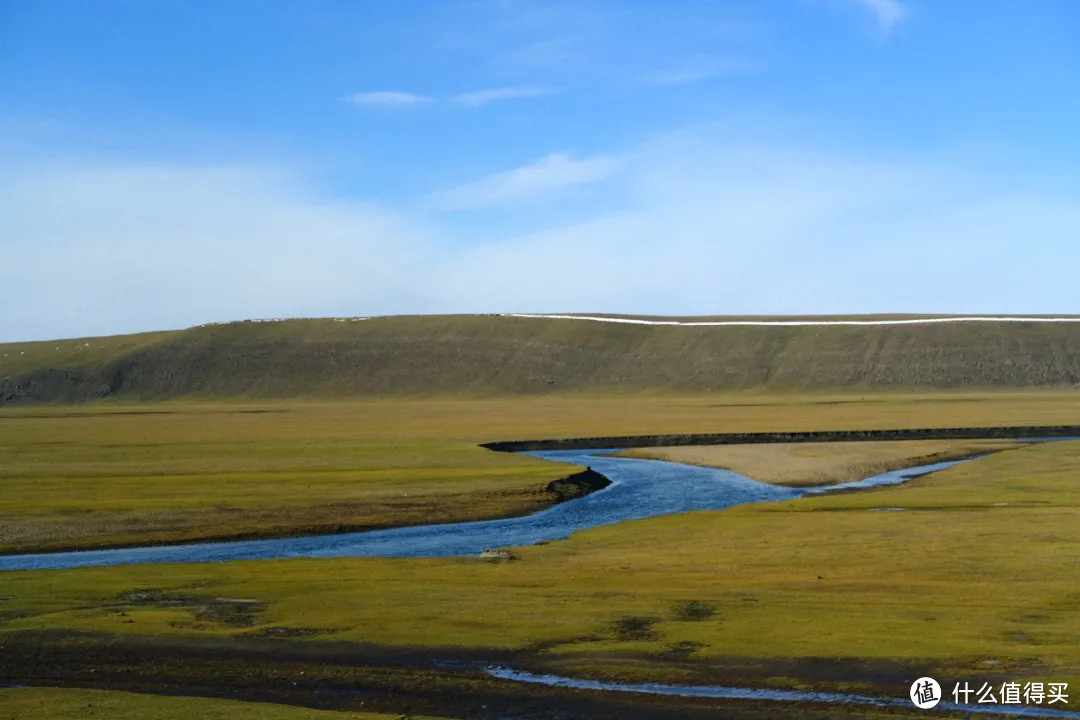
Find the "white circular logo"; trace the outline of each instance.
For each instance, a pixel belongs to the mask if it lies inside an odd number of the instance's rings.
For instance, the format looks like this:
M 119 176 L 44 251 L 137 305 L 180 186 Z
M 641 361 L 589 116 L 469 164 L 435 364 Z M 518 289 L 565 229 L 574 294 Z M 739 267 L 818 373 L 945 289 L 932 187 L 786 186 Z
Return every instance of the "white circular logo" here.
M 941 688 L 937 681 L 929 677 L 921 677 L 912 684 L 910 691 L 910 697 L 913 704 L 920 709 L 929 709 L 934 707 L 941 701 Z

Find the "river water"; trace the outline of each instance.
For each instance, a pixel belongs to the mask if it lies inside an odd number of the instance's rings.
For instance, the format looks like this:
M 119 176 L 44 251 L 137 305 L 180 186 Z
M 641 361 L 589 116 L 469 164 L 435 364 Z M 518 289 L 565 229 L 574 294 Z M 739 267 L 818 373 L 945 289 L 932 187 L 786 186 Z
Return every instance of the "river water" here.
M 910 710 L 914 707 L 909 699 L 878 697 L 842 693 L 698 685 L 678 685 L 655 683 L 629 683 L 609 682 L 533 673 L 502 667 L 491 667 L 485 671 L 493 677 L 525 683 L 587 690 L 676 696 L 747 700 L 762 700 L 872 706 L 877 707 L 902 707 Z M 934 710 L 997 715 L 1011 717 L 1080 718 L 1080 713 L 1057 707 L 1043 707 L 991 704 L 962 704 L 942 700 Z
M 429 557 L 476 555 L 489 548 L 528 545 L 565 538 L 576 531 L 622 521 L 696 510 L 716 510 L 747 503 L 786 500 L 810 494 L 899 483 L 911 477 L 943 469 L 960 461 L 944 462 L 884 473 L 858 482 L 812 489 L 793 489 L 753 481 L 731 471 L 653 460 L 614 457 L 615 450 L 557 450 L 526 453 L 547 460 L 592 467 L 612 481 L 607 488 L 523 517 L 486 521 L 415 526 L 384 530 L 262 540 L 213 542 L 164 546 L 0 556 L 0 570 L 29 569 L 52 569 L 157 562 L 204 562 L 301 557 L 325 558 L 346 556 Z

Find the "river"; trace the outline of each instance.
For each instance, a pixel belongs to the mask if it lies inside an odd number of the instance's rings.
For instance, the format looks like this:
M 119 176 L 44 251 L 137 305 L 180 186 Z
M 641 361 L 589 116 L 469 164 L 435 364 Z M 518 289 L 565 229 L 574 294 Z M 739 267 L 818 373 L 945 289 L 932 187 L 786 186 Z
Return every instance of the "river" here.
M 410 557 L 474 556 L 489 548 L 531 545 L 565 538 L 577 531 L 622 521 L 696 510 L 717 510 L 740 504 L 787 500 L 810 494 L 899 483 L 909 478 L 946 468 L 962 461 L 943 462 L 888 472 L 853 483 L 808 489 L 794 489 L 754 481 L 731 471 L 662 461 L 612 456 L 618 450 L 550 450 L 525 453 L 542 459 L 591 467 L 611 480 L 609 487 L 523 517 L 484 521 L 414 526 L 382 530 L 301 537 L 0 556 L 0 570 L 54 569 L 155 562 L 205 562 L 302 557 L 322 558 L 347 556 Z

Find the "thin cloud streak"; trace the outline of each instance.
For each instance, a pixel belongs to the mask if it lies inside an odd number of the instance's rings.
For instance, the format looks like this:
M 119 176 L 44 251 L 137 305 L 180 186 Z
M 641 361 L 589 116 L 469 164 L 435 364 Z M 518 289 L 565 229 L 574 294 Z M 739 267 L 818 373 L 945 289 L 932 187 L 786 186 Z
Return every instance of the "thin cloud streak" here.
M 430 206 L 444 210 L 472 210 L 497 206 L 533 202 L 540 200 L 561 189 L 603 181 L 615 175 L 621 169 L 622 163 L 618 157 L 598 156 L 576 159 L 567 153 L 555 153 L 530 164 L 507 171 L 494 174 L 476 181 L 432 195 L 429 199 Z
M 649 73 L 644 79 L 646 84 L 663 86 L 670 85 L 686 85 L 713 79 L 724 76 L 753 71 L 758 69 L 759 65 L 750 61 L 732 59 L 724 60 L 705 58 L 696 58 L 666 70 Z
M 476 107 L 503 100 L 532 98 L 550 95 L 560 91 L 556 89 L 534 86 L 510 86 L 463 93 L 458 94 L 451 99 L 454 103 L 470 107 Z
M 356 105 L 372 107 L 382 107 L 389 108 L 421 105 L 435 102 L 434 98 L 426 96 L 403 91 L 373 91 L 355 93 L 345 96 L 342 100 Z

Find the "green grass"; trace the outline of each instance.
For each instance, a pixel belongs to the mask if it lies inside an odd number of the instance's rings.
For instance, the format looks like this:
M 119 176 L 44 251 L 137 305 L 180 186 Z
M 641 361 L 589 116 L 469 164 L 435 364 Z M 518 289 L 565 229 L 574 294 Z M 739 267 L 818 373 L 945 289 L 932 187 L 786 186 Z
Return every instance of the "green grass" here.
M 518 438 L 661 433 L 875 428 L 1080 422 L 1079 392 L 1022 392 L 934 394 L 731 394 L 631 396 L 540 396 L 527 398 L 277 402 L 248 404 L 175 402 L 123 405 L 108 403 L 70 407 L 6 409 L 0 411 L 0 552 L 181 541 L 224 537 L 280 535 L 512 515 L 533 511 L 554 501 L 544 486 L 574 468 L 478 448 L 480 442 Z
M 30 342 L 0 343 L 0 377 L 15 377 L 44 367 L 81 368 L 96 368 L 118 360 L 130 353 L 139 352 L 176 336 L 175 330 L 127 335 L 66 339 Z
M 670 327 L 479 315 L 378 317 L 356 322 L 324 319 L 234 323 L 131 336 L 0 344 L 0 403 L 84 400 L 107 395 L 131 400 L 188 397 L 344 397 L 446 393 L 473 396 L 607 390 L 621 392 L 701 392 L 748 388 L 955 388 L 1070 387 L 1080 382 L 1080 326 L 1073 324 L 979 323 L 854 327 Z
M 103 720 L 237 720 L 396 720 L 402 716 L 388 714 L 326 711 L 270 704 L 207 698 L 169 697 L 114 691 L 50 688 L 0 689 L 0 720 L 87 720 L 94 717 Z M 416 720 L 425 720 L 418 716 L 411 716 Z
M 1080 598 L 1072 571 L 1080 562 L 1080 442 L 1061 442 L 1006 451 L 895 488 L 627 522 L 576 534 L 568 541 L 521 549 L 518 561 L 493 563 L 477 559 L 394 560 L 376 559 L 287 560 L 198 565 L 159 565 L 11 573 L 0 575 L 5 630 L 69 629 L 110 633 L 227 636 L 284 628 L 301 629 L 310 639 L 359 641 L 394 646 L 498 647 L 524 650 L 543 643 L 548 666 L 566 671 L 638 678 L 691 679 L 665 661 L 680 647 L 705 662 L 736 658 L 823 658 L 905 661 L 947 678 L 992 672 L 1012 678 L 1080 682 Z M 243 627 L 204 610 L 211 598 L 257 599 L 265 603 Z M 687 604 L 714 609 L 687 619 Z M 776 684 L 800 684 L 804 681 L 777 677 Z
M 400 436 L 387 423 L 402 422 L 393 408 L 381 418 L 377 408 L 254 408 L 174 406 L 152 409 L 104 408 L 0 415 L 0 519 L 0 547 L 7 550 L 172 541 L 224 536 L 288 534 L 346 527 L 380 527 L 407 523 L 471 519 L 527 512 L 553 502 L 543 491 L 547 483 L 573 470 L 529 458 L 492 453 L 446 433 L 441 436 Z

